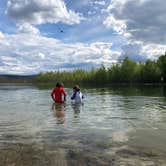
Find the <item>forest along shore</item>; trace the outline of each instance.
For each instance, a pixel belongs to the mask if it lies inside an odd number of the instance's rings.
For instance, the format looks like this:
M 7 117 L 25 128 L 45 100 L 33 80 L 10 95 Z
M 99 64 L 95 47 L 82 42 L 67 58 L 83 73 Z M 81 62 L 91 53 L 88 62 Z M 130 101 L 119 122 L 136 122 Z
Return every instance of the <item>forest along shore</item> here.
M 55 82 L 60 81 L 64 82 L 65 84 L 69 84 L 78 83 L 84 85 L 92 85 L 115 84 L 122 84 L 120 85 L 127 84 L 129 85 L 134 84 L 153 84 L 164 85 L 166 82 L 166 54 L 161 56 L 160 56 L 156 61 L 148 60 L 144 62 L 137 63 L 131 60 L 127 57 L 121 62 L 119 63 L 111 64 L 111 66 L 107 68 L 106 68 L 103 63 L 100 68 L 93 68 L 90 70 L 77 69 L 70 71 L 55 71 L 43 73 L 41 73 L 34 75 L 27 76 L 15 75 L 0 75 L 0 83 L 18 83 L 49 84 L 55 84 Z

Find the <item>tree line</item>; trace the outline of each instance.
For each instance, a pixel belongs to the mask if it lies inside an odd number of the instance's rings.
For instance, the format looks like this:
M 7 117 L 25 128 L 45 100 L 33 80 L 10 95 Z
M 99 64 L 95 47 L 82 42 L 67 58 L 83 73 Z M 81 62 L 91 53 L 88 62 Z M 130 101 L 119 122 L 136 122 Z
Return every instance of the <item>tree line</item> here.
M 120 84 L 125 83 L 129 84 L 144 83 L 165 83 L 166 81 L 166 52 L 165 54 L 159 57 L 157 61 L 148 60 L 145 62 L 140 63 L 142 62 L 137 63 L 131 60 L 127 57 L 121 62 L 123 63 L 112 64 L 109 68 L 105 68 L 105 66 L 101 64 L 101 67 L 96 69 L 94 68 L 88 71 L 82 69 L 78 69 L 71 71 L 57 71 L 51 72 L 41 73 L 36 76 L 35 82 L 38 83 L 54 83 L 58 81 L 62 81 L 66 84 L 72 83 L 71 84 L 75 83 L 84 84 L 95 84 L 97 85 L 114 83 L 115 84 L 119 83 Z

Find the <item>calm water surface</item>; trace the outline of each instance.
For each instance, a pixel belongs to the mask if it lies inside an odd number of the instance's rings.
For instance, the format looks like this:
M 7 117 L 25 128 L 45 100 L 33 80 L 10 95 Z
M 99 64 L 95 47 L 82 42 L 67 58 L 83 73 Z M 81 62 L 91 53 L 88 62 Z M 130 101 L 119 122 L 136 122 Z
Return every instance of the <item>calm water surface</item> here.
M 166 147 L 165 141 L 166 139 L 166 99 L 163 87 L 125 88 L 127 87 L 121 88 L 116 87 L 112 88 L 94 88 L 82 89 L 85 97 L 84 104 L 79 106 L 71 104 L 70 97 L 72 93 L 72 89 L 66 88 L 68 95 L 68 99 L 65 105 L 54 105 L 50 97 L 51 89 L 41 89 L 31 86 L 0 86 L 0 146 L 9 143 L 22 143 L 27 144 L 34 143 L 40 146 L 46 145 L 51 149 L 59 148 L 66 149 L 70 148 L 75 149 L 82 149 L 98 151 L 102 150 L 108 152 L 112 144 L 128 144 L 134 146 L 153 148 L 165 151 Z

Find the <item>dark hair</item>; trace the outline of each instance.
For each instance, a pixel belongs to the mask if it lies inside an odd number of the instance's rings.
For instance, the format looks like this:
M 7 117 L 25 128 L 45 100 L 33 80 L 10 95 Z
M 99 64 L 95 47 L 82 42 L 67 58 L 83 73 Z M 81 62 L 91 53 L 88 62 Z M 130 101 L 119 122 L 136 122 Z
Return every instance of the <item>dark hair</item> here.
M 78 85 L 76 85 L 72 88 L 75 89 L 73 90 L 80 91 L 80 89 Z
M 63 87 L 63 83 L 61 82 L 62 83 L 58 82 L 57 81 L 56 87 Z

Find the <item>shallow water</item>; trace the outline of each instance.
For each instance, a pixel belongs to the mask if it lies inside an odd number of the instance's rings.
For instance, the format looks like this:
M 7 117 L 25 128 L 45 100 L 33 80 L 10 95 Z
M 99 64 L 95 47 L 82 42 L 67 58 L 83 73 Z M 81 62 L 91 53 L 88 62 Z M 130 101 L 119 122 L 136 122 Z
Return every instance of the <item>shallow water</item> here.
M 17 144 L 34 145 L 38 147 L 45 147 L 46 150 L 53 151 L 58 149 L 65 150 L 77 150 L 90 151 L 95 153 L 100 151 L 104 155 L 112 153 L 113 148 L 126 146 L 131 147 L 150 149 L 159 152 L 165 153 L 166 146 L 165 142 L 166 138 L 166 101 L 164 87 L 151 87 L 129 88 L 125 87 L 89 88 L 82 89 L 85 97 L 83 105 L 75 105 L 71 104 L 70 97 L 72 93 L 71 89 L 67 88 L 68 98 L 66 104 L 60 105 L 54 105 L 50 97 L 51 89 L 38 89 L 37 87 L 29 86 L 0 86 L 0 148 L 1 148 L 10 144 Z

